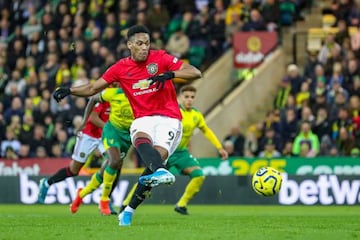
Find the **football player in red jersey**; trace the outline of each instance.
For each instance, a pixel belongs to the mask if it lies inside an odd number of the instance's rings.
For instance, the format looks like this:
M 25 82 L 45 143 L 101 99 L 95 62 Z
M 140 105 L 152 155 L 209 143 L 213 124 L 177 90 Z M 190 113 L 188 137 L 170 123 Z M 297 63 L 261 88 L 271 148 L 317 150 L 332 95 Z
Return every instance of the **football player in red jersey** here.
M 97 105 L 92 112 L 85 125 L 82 131 L 78 132 L 76 142 L 72 156 L 72 160 L 69 166 L 61 169 L 49 178 L 41 178 L 40 183 L 38 197 L 38 203 L 44 203 L 49 187 L 53 184 L 64 180 L 69 177 L 77 176 L 80 170 L 85 163 L 90 154 L 96 149 L 98 149 L 102 155 L 105 153 L 105 149 L 101 140 L 102 129 L 109 118 L 110 108 L 109 103 L 105 102 Z
M 149 188 L 162 184 L 172 184 L 175 180 L 175 176 L 165 169 L 165 164 L 168 158 L 175 150 L 180 141 L 182 132 L 181 115 L 178 105 L 176 91 L 172 79 L 175 77 L 191 81 L 201 77 L 201 72 L 197 68 L 178 59 L 162 50 L 150 50 L 150 31 L 144 26 L 136 25 L 129 28 L 127 34 L 127 46 L 130 51 L 130 56 L 121 59 L 107 69 L 101 78 L 91 83 L 77 87 L 60 87 L 53 94 L 54 99 L 59 102 L 65 97 L 69 95 L 88 97 L 96 94 L 114 82 L 119 82 L 128 99 L 133 110 L 135 119 L 131 125 L 130 132 L 132 143 L 136 149 L 139 156 L 145 163 L 146 168 L 138 182 L 145 188 Z M 121 213 L 127 213 L 126 218 L 122 225 L 130 225 L 133 211 L 130 206 Z M 143 197 L 140 193 L 139 199 Z

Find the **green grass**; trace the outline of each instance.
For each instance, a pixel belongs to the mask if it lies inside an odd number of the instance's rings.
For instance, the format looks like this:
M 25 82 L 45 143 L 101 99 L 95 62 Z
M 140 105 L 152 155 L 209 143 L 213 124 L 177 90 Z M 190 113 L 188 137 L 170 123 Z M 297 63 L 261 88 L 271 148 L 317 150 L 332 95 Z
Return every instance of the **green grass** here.
M 118 227 L 117 216 L 100 216 L 96 205 L 88 205 L 82 206 L 77 214 L 71 215 L 66 205 L 0 205 L 0 240 L 43 239 L 88 240 L 92 239 L 121 240 L 135 240 L 139 239 L 150 240 L 177 240 L 184 239 L 188 240 L 241 239 L 247 240 L 286 239 L 317 239 L 335 240 L 344 239 L 360 239 L 360 206 L 354 206 L 273 206 L 252 206 L 218 205 L 214 206 L 190 205 L 189 210 L 191 215 L 183 216 L 174 212 L 172 205 L 144 205 L 139 207 L 133 220 L 133 225 L 129 227 Z

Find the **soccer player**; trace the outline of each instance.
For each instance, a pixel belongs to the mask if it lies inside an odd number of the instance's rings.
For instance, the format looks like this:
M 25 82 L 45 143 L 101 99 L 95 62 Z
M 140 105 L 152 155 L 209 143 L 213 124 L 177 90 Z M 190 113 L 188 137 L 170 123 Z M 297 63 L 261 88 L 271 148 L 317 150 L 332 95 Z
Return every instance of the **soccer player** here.
M 69 166 L 61 169 L 49 178 L 42 178 L 39 185 L 38 202 L 40 203 L 44 203 L 49 187 L 53 184 L 64 180 L 69 177 L 77 176 L 89 156 L 95 149 L 99 150 L 101 154 L 105 154 L 105 150 L 101 140 L 102 129 L 109 118 L 110 107 L 109 103 L 105 102 L 98 105 L 91 113 L 89 118 L 88 118 L 84 127 L 81 131 L 78 132 L 76 142 L 72 156 L 72 159 Z
M 150 50 L 150 31 L 144 26 L 140 25 L 136 25 L 129 28 L 127 32 L 127 46 L 130 51 L 130 56 L 119 60 L 118 62 L 108 68 L 106 72 L 97 80 L 91 83 L 77 87 L 60 87 L 53 94 L 54 99 L 59 102 L 68 95 L 83 96 L 91 96 L 99 92 L 114 82 L 119 82 L 129 101 L 133 111 L 135 119 L 132 124 L 130 129 L 131 141 L 140 157 L 144 162 L 146 167 L 139 180 L 140 185 L 152 187 L 162 184 L 172 184 L 175 180 L 175 176 L 166 169 L 164 165 L 169 156 L 174 152 L 181 139 L 182 129 L 181 121 L 182 117 L 178 106 L 176 92 L 172 79 L 175 77 L 191 81 L 201 77 L 201 71 L 191 65 L 183 62 L 162 50 Z
M 184 215 L 188 215 L 187 206 L 188 203 L 200 189 L 203 184 L 205 178 L 202 169 L 199 164 L 199 163 L 189 152 L 188 147 L 195 128 L 199 128 L 212 145 L 217 149 L 219 154 L 223 160 L 228 159 L 228 154 L 215 134 L 207 125 L 202 113 L 193 106 L 193 102 L 196 94 L 196 88 L 190 85 L 185 85 L 180 90 L 179 98 L 180 108 L 182 115 L 183 132 L 181 141 L 175 152 L 170 157 L 167 163 L 167 167 L 170 171 L 174 170 L 190 177 L 190 182 L 188 183 L 184 193 L 177 203 L 174 210 L 179 213 Z M 134 211 L 141 203 L 145 198 L 145 197 L 151 189 L 151 187 L 146 187 L 138 185 L 135 190 L 132 189 L 129 193 L 131 195 L 135 193 L 132 197 L 128 206 L 124 208 L 131 197 L 127 196 L 123 203 L 122 209 L 124 209 L 119 216 L 119 224 L 123 226 L 132 224 L 123 220 L 125 215 L 129 215 L 127 211 Z
M 102 140 L 108 155 L 108 159 L 98 172 L 93 175 L 88 185 L 83 189 L 78 189 L 76 197 L 70 207 L 70 211 L 75 214 L 82 203 L 82 199 L 99 187 L 102 182 L 103 184 L 102 193 L 99 206 L 103 215 L 111 215 L 111 210 L 109 207 L 109 198 L 114 182 L 120 173 L 122 165 L 122 161 L 131 145 L 129 130 L 134 117 L 129 102 L 121 88 L 106 88 L 104 91 L 90 98 L 90 100 L 85 110 L 84 118 L 86 118 L 94 106 L 105 101 L 110 103 L 110 112 L 109 121 L 104 126 L 102 134 Z

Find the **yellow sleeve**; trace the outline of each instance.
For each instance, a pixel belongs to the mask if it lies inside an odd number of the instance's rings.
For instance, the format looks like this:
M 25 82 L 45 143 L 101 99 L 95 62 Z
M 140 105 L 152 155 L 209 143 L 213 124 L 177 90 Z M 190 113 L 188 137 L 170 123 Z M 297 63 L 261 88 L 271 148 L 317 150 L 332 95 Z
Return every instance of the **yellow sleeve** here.
M 101 92 L 101 100 L 106 102 L 110 102 L 114 95 L 117 94 L 117 89 L 115 88 L 107 88 Z
M 201 119 L 198 126 L 201 131 L 202 131 L 204 135 L 215 148 L 219 150 L 219 149 L 223 148 L 221 143 L 213 131 L 208 127 L 204 118 L 202 114 L 199 115 L 201 115 Z

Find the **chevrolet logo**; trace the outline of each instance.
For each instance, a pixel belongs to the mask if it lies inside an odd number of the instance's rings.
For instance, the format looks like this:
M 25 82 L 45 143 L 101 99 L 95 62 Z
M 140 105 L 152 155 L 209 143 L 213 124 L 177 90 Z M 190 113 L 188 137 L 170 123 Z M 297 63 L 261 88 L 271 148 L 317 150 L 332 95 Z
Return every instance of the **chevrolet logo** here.
M 146 79 L 142 79 L 144 80 L 139 80 L 137 83 L 133 84 L 132 89 L 141 89 L 139 90 L 147 89 L 149 86 L 149 81 Z

